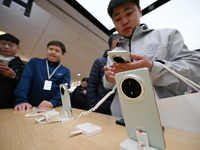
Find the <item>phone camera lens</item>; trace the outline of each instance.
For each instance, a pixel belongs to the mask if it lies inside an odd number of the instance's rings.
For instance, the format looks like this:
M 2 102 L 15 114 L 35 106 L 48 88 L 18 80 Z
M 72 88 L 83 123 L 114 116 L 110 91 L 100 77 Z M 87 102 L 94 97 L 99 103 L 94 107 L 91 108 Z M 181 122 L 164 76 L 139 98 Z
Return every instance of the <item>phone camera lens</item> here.
M 118 63 L 124 63 L 124 59 L 122 57 L 116 56 L 118 57 L 114 57 L 113 60 Z
M 128 78 L 124 80 L 121 86 L 123 92 L 127 97 L 131 98 L 135 98 L 139 97 L 142 91 L 142 89 L 140 83 L 136 80 L 132 78 Z

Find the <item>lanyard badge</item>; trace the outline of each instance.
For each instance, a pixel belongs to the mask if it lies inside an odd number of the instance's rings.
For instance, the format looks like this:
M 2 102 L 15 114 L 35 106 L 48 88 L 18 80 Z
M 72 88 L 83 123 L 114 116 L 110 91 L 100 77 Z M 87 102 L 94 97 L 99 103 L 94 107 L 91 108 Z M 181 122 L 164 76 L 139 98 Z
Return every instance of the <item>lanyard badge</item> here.
M 51 90 L 52 85 L 52 81 L 46 80 L 45 80 L 43 89 L 46 90 Z
M 51 90 L 52 86 L 52 81 L 50 81 L 51 78 L 56 71 L 61 65 L 61 64 L 58 65 L 52 73 L 50 76 L 49 69 L 49 68 L 47 60 L 46 61 L 46 66 L 47 70 L 48 80 L 45 80 L 43 89 L 46 90 Z

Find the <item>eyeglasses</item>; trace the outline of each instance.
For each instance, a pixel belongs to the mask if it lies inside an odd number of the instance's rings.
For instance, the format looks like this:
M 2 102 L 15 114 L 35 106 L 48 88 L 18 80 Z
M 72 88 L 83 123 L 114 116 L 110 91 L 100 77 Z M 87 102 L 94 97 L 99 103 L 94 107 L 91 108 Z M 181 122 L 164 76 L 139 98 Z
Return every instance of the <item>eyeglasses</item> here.
M 15 47 L 16 45 L 16 43 L 3 41 L 0 41 L 0 45 L 4 46 L 8 45 L 10 47 Z

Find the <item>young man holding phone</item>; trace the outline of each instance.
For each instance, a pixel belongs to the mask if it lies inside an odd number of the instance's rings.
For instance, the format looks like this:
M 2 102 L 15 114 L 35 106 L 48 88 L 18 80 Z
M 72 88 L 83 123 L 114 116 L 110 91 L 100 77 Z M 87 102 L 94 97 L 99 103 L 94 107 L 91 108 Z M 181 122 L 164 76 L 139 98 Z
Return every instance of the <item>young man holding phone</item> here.
M 122 45 L 120 47 L 121 49 L 126 50 L 130 52 L 130 56 L 133 62 L 127 63 L 117 63 L 113 64 L 113 67 L 105 66 L 104 69 L 105 69 L 104 86 L 108 88 L 112 88 L 115 83 L 115 73 L 125 71 L 132 70 L 145 67 L 149 69 L 152 81 L 159 98 L 164 98 L 184 94 L 184 92 L 188 90 L 188 86 L 183 82 L 159 65 L 159 63 L 162 63 L 171 69 L 191 80 L 198 83 L 200 79 L 200 53 L 193 51 L 189 51 L 185 44 L 183 39 L 179 31 L 175 29 L 166 28 L 164 29 L 150 29 L 144 24 L 140 24 L 140 17 L 142 16 L 142 12 L 139 4 L 139 0 L 111 0 L 108 7 L 108 13 L 112 19 L 118 33 L 125 38 L 121 40 Z M 118 111 L 120 108 L 119 103 L 118 106 L 114 107 Z

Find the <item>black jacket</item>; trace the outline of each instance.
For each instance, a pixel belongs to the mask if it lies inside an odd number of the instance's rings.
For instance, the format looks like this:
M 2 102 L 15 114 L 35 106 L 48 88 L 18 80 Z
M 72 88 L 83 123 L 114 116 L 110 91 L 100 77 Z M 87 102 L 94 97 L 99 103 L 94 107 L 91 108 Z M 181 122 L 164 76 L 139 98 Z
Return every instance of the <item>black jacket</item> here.
M 87 99 L 88 103 L 87 104 L 89 109 L 95 106 L 95 104 L 99 102 L 107 93 L 111 91 L 112 90 L 106 89 L 105 89 L 102 82 L 102 78 L 104 74 L 104 69 L 102 68 L 106 65 L 107 61 L 107 51 L 109 50 L 106 50 L 103 56 L 104 57 L 97 58 L 94 63 L 91 70 L 88 82 L 87 91 Z M 112 94 L 96 111 L 102 113 L 111 115 L 110 106 L 112 101 L 114 97 L 114 94 Z
M 6 77 L 1 74 L 0 75 L 0 108 L 13 108 L 14 106 L 15 99 L 14 95 L 14 91 L 19 80 L 17 81 L 14 80 Z M 23 62 L 19 57 L 16 57 L 10 61 L 8 65 L 8 67 L 12 68 L 15 72 L 20 79 L 20 77 L 21 75 L 25 66 Z
M 86 90 L 86 88 L 83 88 L 81 85 L 77 87 L 73 92 L 70 99 L 71 99 L 71 104 L 73 108 L 77 108 L 87 110 L 87 99 L 86 95 L 85 95 L 81 92 L 84 90 Z

